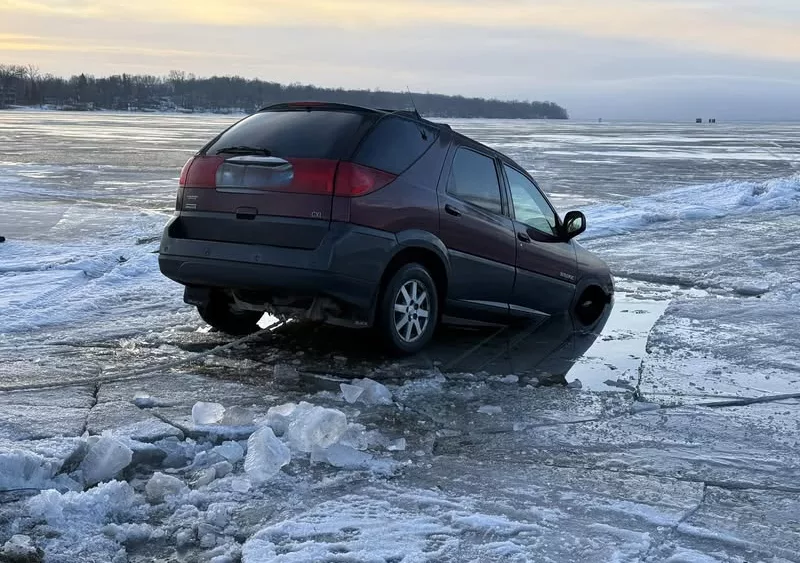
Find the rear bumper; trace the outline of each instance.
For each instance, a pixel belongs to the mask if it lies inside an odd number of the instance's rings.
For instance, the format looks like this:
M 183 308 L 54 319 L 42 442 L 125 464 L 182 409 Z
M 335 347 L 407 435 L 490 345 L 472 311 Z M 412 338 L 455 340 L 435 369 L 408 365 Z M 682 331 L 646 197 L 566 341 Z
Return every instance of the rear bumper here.
M 343 223 L 331 223 L 331 228 L 319 246 L 312 250 L 261 245 L 177 238 L 173 226 L 178 219 L 177 215 L 169 221 L 164 230 L 159 255 L 159 266 L 163 275 L 188 287 L 213 287 L 302 296 L 329 296 L 360 309 L 367 310 L 371 309 L 380 284 L 381 277 L 398 244 L 396 237 L 390 233 Z

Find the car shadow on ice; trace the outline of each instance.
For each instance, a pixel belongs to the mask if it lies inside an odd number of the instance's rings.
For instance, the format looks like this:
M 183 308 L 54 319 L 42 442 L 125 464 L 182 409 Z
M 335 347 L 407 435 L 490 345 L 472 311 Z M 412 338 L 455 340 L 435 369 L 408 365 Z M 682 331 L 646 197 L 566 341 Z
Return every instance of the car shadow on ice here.
M 437 371 L 455 378 L 459 374 L 485 374 L 493 376 L 516 376 L 529 383 L 566 384 L 566 376 L 575 363 L 596 341 L 607 319 L 606 315 L 587 329 L 578 329 L 569 315 L 558 315 L 539 323 L 511 327 L 473 323 L 466 324 L 451 319 L 439 329 L 430 345 L 414 356 L 397 358 L 384 355 L 377 339 L 370 331 L 350 329 L 309 322 L 292 322 L 275 329 L 264 343 L 252 344 L 232 352 L 228 359 L 233 370 L 219 370 L 214 363 L 205 367 L 205 374 L 224 378 L 242 376 L 241 371 L 236 369 L 235 359 L 273 366 L 287 364 L 302 373 L 335 376 L 346 379 L 368 377 L 378 380 L 413 378 L 415 374 Z M 255 379 L 261 370 L 257 368 L 251 375 Z M 196 343 L 191 349 L 198 350 Z

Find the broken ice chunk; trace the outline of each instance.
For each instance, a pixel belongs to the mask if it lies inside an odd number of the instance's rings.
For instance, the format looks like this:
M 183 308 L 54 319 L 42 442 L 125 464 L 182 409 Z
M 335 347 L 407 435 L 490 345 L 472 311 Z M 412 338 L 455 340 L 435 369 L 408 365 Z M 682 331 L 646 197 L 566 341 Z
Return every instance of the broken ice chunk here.
M 224 414 L 221 420 L 222 425 L 235 426 L 250 426 L 253 424 L 254 416 L 251 410 L 244 407 L 238 406 L 232 406 L 224 409 Z
M 244 449 L 237 441 L 226 441 L 219 445 L 214 447 L 211 451 L 212 453 L 220 456 L 232 464 L 235 464 L 244 458 Z
M 357 450 L 351 447 L 338 444 L 334 444 L 329 447 L 325 448 L 317 446 L 314 447 L 311 454 L 311 462 L 316 463 L 323 462 L 338 468 L 352 469 L 367 468 L 374 459 L 372 455 Z
M 185 483 L 180 479 L 157 471 L 148 481 L 145 487 L 145 491 L 148 501 L 154 504 L 163 502 L 166 497 L 180 494 L 188 489 Z
M 378 430 L 373 430 L 367 431 L 364 425 L 357 423 L 349 423 L 345 432 L 340 438 L 338 443 L 352 447 L 358 450 L 364 450 L 375 446 L 384 445 L 387 440 Z
M 247 479 L 241 478 L 233 478 L 230 482 L 230 487 L 232 491 L 241 493 L 245 493 L 249 491 L 251 487 L 250 483 Z
M 268 410 L 266 418 L 266 424 L 271 427 L 277 436 L 283 436 L 286 432 L 290 424 L 294 419 L 313 408 L 312 404 L 305 402 L 300 402 L 299 404 L 289 403 L 272 407 Z
M 273 369 L 273 378 L 277 381 L 288 383 L 294 382 L 299 379 L 299 374 L 296 368 L 287 364 L 276 364 Z
M 83 476 L 84 483 L 89 486 L 111 479 L 132 462 L 133 451 L 119 439 L 105 435 L 98 438 L 90 447 L 79 467 Z
M 498 406 L 484 405 L 479 408 L 478 411 L 480 413 L 491 415 L 499 414 L 502 413 L 502 408 Z
M 31 538 L 26 535 L 14 535 L 5 543 L 0 551 L 0 558 L 4 561 L 25 563 L 42 561 L 44 557 L 44 551 L 34 545 Z
M 340 387 L 345 400 L 351 404 L 355 403 L 358 399 L 363 393 L 365 389 L 361 386 L 353 385 L 342 383 Z
M 289 425 L 286 435 L 293 448 L 306 453 L 311 452 L 314 446 L 325 448 L 337 442 L 347 430 L 347 420 L 345 414 L 337 410 L 315 406 L 307 412 L 296 417 Z
M 143 409 L 150 408 L 154 407 L 156 404 L 155 400 L 149 395 L 145 393 L 141 392 L 137 392 L 134 396 L 133 403 L 138 407 Z
M 655 403 L 645 402 L 641 402 L 637 401 L 632 404 L 630 411 L 633 414 L 658 410 L 661 408 L 661 405 Z
M 196 488 L 203 487 L 211 483 L 217 477 L 215 467 L 208 467 L 203 469 L 202 469 L 195 474 L 191 482 L 191 485 Z
M 578 379 L 573 380 L 573 381 L 568 383 L 567 387 L 571 389 L 582 389 L 582 382 Z
M 224 477 L 233 471 L 233 467 L 231 463 L 227 461 L 222 461 L 217 463 L 212 466 L 215 472 L 215 478 L 219 479 L 220 478 Z
M 279 440 L 269 426 L 265 426 L 253 433 L 248 440 L 248 446 L 244 466 L 246 472 L 252 482 L 257 483 L 266 482 L 277 474 L 281 468 L 290 462 L 291 456 L 288 447 Z
M 203 402 L 197 402 L 192 408 L 192 419 L 195 425 L 209 425 L 218 423 L 223 419 L 225 412 L 225 407 L 219 403 Z
M 386 386 L 378 382 L 368 378 L 352 380 L 352 385 L 360 387 L 364 390 L 358 399 L 363 403 L 369 405 L 391 405 L 393 401 L 392 393 Z
M 406 442 L 405 438 L 400 438 L 390 443 L 387 447 L 387 450 L 392 451 L 404 451 L 406 448 Z

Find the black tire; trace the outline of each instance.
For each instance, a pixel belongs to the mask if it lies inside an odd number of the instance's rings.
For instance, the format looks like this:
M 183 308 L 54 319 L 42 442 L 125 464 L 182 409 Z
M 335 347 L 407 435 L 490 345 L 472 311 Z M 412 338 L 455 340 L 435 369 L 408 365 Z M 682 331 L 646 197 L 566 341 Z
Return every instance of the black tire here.
M 256 311 L 232 311 L 231 307 L 232 301 L 224 294 L 220 292 L 214 292 L 206 304 L 197 306 L 198 313 L 204 321 L 221 332 L 235 336 L 244 336 L 260 330 L 258 322 L 264 314 Z
M 431 340 L 439 320 L 439 301 L 436 286 L 429 272 L 419 263 L 410 263 L 401 267 L 390 279 L 382 291 L 378 305 L 376 326 L 389 353 L 397 356 L 414 354 L 422 350 Z M 416 287 L 412 284 L 416 284 L 418 301 L 416 310 L 413 305 L 407 306 L 409 312 L 395 311 L 395 305 L 406 306 L 406 300 L 402 290 L 406 289 L 405 296 L 410 296 L 410 290 Z M 428 317 L 422 317 L 421 311 L 427 312 Z M 423 300 L 420 290 L 424 290 L 425 297 Z M 406 323 L 402 323 L 405 317 Z

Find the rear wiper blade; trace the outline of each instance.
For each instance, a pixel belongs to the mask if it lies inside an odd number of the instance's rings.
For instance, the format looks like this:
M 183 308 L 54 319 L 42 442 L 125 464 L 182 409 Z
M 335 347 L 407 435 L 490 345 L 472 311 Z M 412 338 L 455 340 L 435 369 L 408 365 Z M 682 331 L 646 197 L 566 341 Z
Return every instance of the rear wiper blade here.
M 230 153 L 228 154 L 241 154 L 245 155 L 250 154 L 261 154 L 265 156 L 271 156 L 272 152 L 268 149 L 259 147 L 243 146 L 234 146 L 230 147 L 226 147 L 218 150 L 214 154 Z

